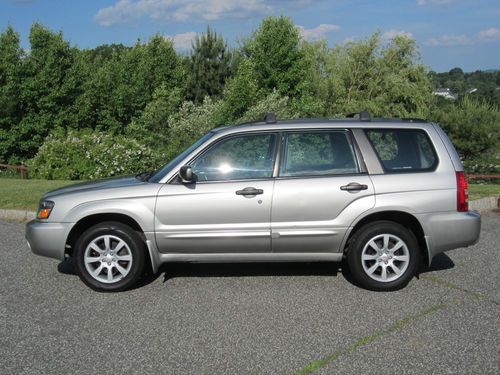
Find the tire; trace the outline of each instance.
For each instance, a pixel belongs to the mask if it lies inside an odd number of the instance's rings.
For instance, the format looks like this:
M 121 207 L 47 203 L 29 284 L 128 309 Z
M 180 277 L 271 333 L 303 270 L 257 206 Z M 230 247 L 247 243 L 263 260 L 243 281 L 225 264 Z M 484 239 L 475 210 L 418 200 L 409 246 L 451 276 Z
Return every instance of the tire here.
M 348 265 L 355 283 L 364 288 L 375 291 L 391 291 L 403 288 L 416 274 L 421 261 L 421 253 L 416 239 L 413 233 L 402 225 L 389 221 L 378 221 L 363 226 L 351 239 L 347 256 Z
M 104 222 L 93 226 L 84 232 L 77 241 L 75 249 L 75 262 L 76 270 L 81 280 L 92 289 L 102 292 L 117 292 L 127 290 L 137 282 L 143 273 L 145 260 L 145 244 L 138 233 L 128 226 L 117 222 Z

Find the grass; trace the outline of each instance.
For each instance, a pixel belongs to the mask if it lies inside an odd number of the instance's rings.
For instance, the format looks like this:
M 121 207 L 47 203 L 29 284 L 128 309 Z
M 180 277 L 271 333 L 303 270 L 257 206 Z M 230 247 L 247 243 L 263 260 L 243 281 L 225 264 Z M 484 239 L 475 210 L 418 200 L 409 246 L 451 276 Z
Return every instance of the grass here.
M 4 178 L 0 177 L 0 208 L 7 209 L 21 209 L 36 210 L 40 197 L 46 192 L 70 184 L 79 182 L 77 181 L 58 181 L 36 180 L 23 180 L 16 178 Z M 500 184 L 469 184 L 469 192 L 470 200 L 478 199 L 483 197 L 494 196 L 500 196 Z
M 468 188 L 470 200 L 473 200 L 485 197 L 495 196 L 500 197 L 500 184 L 474 184 L 470 183 Z
M 47 192 L 69 184 L 75 183 L 78 181 L 58 181 L 36 180 L 24 180 L 13 178 L 0 178 L 0 208 L 7 209 L 25 209 L 33 211 L 36 211 L 38 207 L 38 202 L 42 195 Z

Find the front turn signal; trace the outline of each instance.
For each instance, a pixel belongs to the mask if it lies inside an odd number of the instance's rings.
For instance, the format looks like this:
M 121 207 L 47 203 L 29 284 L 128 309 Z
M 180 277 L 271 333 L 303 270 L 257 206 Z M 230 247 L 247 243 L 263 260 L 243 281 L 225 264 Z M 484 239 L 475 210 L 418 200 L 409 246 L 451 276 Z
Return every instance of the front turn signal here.
M 50 201 L 41 201 L 39 205 L 39 208 L 37 216 L 38 219 L 46 219 L 49 217 L 52 210 L 54 206 L 54 202 Z

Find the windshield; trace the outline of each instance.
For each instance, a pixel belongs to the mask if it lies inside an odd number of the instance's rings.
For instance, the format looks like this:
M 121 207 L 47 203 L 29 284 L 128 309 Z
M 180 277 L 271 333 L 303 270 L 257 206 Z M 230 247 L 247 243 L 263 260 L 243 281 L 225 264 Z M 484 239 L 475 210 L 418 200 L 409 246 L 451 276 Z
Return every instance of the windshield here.
M 178 163 L 189 155 L 193 151 L 210 138 L 215 134 L 213 132 L 209 132 L 202 137 L 188 148 L 172 160 L 162 168 L 158 171 L 152 175 L 148 181 L 153 182 L 158 182 L 174 168 Z

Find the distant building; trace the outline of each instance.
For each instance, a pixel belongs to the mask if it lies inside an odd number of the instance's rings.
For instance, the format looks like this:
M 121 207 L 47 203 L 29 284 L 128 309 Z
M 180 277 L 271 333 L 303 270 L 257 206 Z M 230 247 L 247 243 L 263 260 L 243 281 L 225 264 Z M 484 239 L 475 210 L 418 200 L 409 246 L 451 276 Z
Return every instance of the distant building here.
M 468 90 L 468 93 L 471 94 L 476 92 L 479 90 L 476 88 L 472 88 Z
M 449 88 L 438 88 L 433 91 L 434 96 L 435 95 L 440 96 L 445 98 L 446 99 L 451 100 L 455 100 L 459 97 L 455 94 L 453 94 Z

